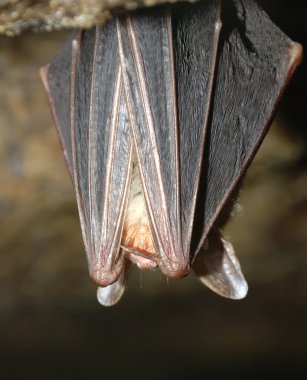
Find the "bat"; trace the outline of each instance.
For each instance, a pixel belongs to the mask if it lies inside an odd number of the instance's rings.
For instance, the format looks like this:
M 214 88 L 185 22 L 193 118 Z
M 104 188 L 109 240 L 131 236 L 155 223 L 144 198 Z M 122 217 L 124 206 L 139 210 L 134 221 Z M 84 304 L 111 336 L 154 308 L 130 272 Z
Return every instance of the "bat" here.
M 169 278 L 184 278 L 192 269 L 201 282 L 222 296 L 234 299 L 245 298 L 248 288 L 232 244 L 221 236 L 220 230 L 228 219 L 237 197 L 239 185 L 269 126 L 281 96 L 302 55 L 302 47 L 288 38 L 253 0 L 208 0 L 192 4 L 185 3 L 119 14 L 102 26 L 75 32 L 52 62 L 41 69 L 40 73 L 47 93 L 52 113 L 76 194 L 83 238 L 91 277 L 98 285 L 98 301 L 108 307 L 119 301 L 124 291 L 131 263 L 135 264 L 141 269 L 153 269 L 157 267 Z

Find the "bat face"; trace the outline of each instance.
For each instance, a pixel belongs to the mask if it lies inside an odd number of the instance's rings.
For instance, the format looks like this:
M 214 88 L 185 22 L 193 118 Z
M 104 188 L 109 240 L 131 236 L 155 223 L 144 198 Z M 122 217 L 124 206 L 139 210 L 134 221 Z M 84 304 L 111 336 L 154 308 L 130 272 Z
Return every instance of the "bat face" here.
M 41 73 L 68 166 L 75 188 L 82 230 L 91 276 L 98 286 L 98 302 L 108 306 L 117 302 L 123 293 L 131 261 L 141 269 L 159 268 L 169 278 L 185 277 L 192 268 L 200 280 L 211 289 L 226 297 L 237 299 L 246 296 L 247 285 L 231 244 L 222 238 L 219 231 L 230 212 L 239 183 L 263 138 L 284 88 L 300 59 L 301 47 L 285 36 L 252 0 L 235 0 L 226 3 L 228 11 L 224 13 L 224 2 L 217 0 L 208 0 L 195 4 L 184 4 L 168 8 L 158 8 L 121 15 L 106 23 L 103 27 L 77 33 L 70 39 L 52 63 L 41 69 Z

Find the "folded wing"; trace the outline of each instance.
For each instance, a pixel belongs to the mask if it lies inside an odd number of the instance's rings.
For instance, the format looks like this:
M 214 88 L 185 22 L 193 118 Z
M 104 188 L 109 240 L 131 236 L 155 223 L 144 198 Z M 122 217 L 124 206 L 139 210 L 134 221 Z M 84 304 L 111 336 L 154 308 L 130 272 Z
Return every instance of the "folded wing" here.
M 125 16 L 117 20 L 120 47 L 120 51 L 127 102 L 135 148 L 152 230 L 153 239 L 161 258 L 161 270 L 170 277 L 177 277 L 187 272 L 189 264 L 189 258 L 182 250 L 181 230 L 180 197 L 178 137 L 178 130 L 176 104 L 176 91 L 172 42 L 172 31 L 170 14 L 160 10 L 140 12 L 131 16 Z
M 203 227 L 203 237 L 198 247 L 200 249 L 202 242 L 210 230 L 226 201 L 235 189 L 257 150 L 265 134 L 273 116 L 276 106 L 286 84 L 301 58 L 301 46 L 288 39 L 284 34 L 252 0 L 235 0 L 232 8 L 228 9 L 228 13 L 223 20 L 220 51 L 214 87 L 214 96 L 212 104 L 212 114 L 207 133 L 204 162 L 205 168 L 201 179 L 202 191 L 198 200 L 197 211 L 197 217 Z
M 78 207 L 91 276 L 99 285 L 106 286 L 116 281 L 124 267 L 124 255 L 120 254 L 120 244 L 125 212 L 132 150 L 128 118 L 122 83 L 122 76 L 119 61 L 116 24 L 112 21 L 107 23 L 104 27 L 83 31 L 74 37 L 64 53 L 56 58 L 45 71 L 44 75 L 50 101 L 54 106 L 54 113 L 57 127 L 72 175 L 77 197 Z M 62 93 L 65 100 L 61 104 Z M 63 68 L 57 73 L 58 66 Z M 70 65 L 67 57 L 71 58 Z M 68 94 L 70 101 L 66 101 Z
M 118 19 L 119 44 L 127 102 L 136 151 L 151 223 L 153 237 L 161 258 L 161 270 L 170 277 L 180 277 L 188 272 L 192 240 L 195 248 L 201 239 L 202 229 L 198 229 L 198 235 L 193 233 L 194 214 L 199 184 L 199 176 L 201 171 L 206 129 L 208 119 L 220 24 L 219 18 L 220 1 L 212 0 L 194 6 L 183 6 L 170 13 L 164 9 L 138 12 L 132 16 L 125 16 Z

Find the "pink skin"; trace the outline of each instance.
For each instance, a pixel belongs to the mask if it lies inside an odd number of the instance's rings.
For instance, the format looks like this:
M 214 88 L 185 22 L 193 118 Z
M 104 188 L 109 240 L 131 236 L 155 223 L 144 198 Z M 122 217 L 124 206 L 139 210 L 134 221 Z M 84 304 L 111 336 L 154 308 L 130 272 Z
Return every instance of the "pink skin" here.
M 153 260 L 145 258 L 141 256 L 132 253 L 131 252 L 129 256 L 131 260 L 131 261 L 137 265 L 139 269 L 153 269 L 157 267 L 157 265 Z

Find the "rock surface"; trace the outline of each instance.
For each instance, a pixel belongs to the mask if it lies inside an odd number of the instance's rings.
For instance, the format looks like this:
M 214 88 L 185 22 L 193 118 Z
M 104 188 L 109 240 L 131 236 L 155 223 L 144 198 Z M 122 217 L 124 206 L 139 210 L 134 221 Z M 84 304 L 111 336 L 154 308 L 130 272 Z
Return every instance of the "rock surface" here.
M 111 12 L 117 10 L 131 10 L 140 7 L 146 7 L 161 4 L 166 2 L 166 0 L 46 0 L 0 0 L 0 32 L 12 37 L 24 31 L 30 29 L 37 31 L 47 31 L 56 30 L 64 28 L 88 28 L 103 22 L 109 17 L 111 17 Z M 170 1 L 175 2 L 176 0 Z

